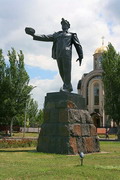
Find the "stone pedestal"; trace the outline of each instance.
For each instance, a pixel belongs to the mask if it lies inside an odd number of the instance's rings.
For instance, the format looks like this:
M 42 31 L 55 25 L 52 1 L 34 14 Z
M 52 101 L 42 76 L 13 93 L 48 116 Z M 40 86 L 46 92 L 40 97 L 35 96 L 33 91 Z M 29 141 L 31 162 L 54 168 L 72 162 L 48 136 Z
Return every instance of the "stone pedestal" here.
M 48 93 L 46 97 L 45 96 L 44 115 L 44 122 L 41 128 L 40 134 L 38 140 L 38 142 L 37 151 L 42 152 L 50 153 L 69 154 L 76 154 L 81 152 L 88 153 L 95 152 L 99 152 L 100 150 L 98 137 L 97 139 L 96 129 L 88 112 L 85 107 L 85 100 L 80 95 L 71 93 L 61 92 L 57 92 L 59 93 Z

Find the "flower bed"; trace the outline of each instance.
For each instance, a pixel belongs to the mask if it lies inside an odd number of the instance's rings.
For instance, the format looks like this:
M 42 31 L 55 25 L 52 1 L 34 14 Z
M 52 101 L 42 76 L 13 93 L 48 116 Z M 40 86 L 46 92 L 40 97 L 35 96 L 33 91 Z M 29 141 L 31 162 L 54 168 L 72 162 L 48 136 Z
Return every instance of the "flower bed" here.
M 8 139 L 4 138 L 5 139 L 1 139 L 0 142 L 0 148 L 10 148 L 25 147 L 33 147 L 37 146 L 37 140 L 31 139 L 22 139 L 18 140 L 14 139 L 10 140 L 12 139 Z

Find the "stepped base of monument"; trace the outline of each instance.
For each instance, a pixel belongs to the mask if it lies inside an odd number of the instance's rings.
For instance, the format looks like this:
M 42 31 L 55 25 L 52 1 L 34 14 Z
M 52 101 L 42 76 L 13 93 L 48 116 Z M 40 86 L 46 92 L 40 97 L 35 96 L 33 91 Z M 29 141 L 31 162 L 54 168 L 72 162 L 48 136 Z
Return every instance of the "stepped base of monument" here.
M 77 154 L 81 152 L 87 153 L 98 152 L 100 151 L 99 142 L 96 131 L 96 128 L 93 123 L 90 115 L 88 111 L 86 110 L 85 105 L 85 100 L 80 95 L 71 93 L 63 92 L 60 92 L 56 93 L 48 93 L 46 97 L 45 96 L 44 117 L 44 122 L 41 128 L 40 134 L 39 134 L 37 150 L 39 152 L 51 153 L 66 154 Z

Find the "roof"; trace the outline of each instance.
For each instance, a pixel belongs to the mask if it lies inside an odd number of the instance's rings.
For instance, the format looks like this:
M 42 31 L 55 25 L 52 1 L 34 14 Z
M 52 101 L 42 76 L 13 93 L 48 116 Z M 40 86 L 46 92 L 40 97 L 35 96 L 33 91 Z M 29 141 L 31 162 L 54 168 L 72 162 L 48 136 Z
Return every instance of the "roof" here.
M 107 51 L 107 46 L 103 46 L 102 44 L 102 46 L 96 49 L 94 53 L 95 54 L 99 53 L 103 53 L 103 52 Z

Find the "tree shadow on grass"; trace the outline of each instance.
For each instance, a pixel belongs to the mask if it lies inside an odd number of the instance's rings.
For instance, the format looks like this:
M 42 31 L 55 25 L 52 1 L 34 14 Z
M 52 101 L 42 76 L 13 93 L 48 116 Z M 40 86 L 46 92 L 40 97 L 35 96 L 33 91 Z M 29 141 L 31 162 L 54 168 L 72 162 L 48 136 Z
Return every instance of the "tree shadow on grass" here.
M 34 152 L 35 153 L 36 152 L 37 154 L 37 150 L 0 150 L 0 152 L 6 152 L 4 153 L 11 152 Z

